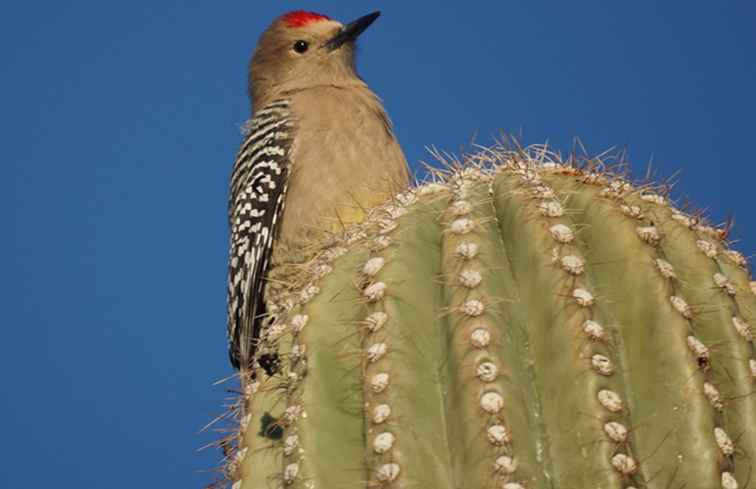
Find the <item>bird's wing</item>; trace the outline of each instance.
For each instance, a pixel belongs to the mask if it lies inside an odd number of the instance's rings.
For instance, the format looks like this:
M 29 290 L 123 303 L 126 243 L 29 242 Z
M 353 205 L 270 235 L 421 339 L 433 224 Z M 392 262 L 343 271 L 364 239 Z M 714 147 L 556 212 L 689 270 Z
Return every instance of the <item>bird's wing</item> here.
M 228 327 L 229 355 L 234 368 L 251 367 L 265 310 L 264 292 L 265 280 L 273 246 L 281 221 L 289 171 L 289 155 L 292 142 L 292 122 L 287 101 L 278 101 L 257 112 L 250 122 L 247 135 L 236 158 L 231 178 L 229 202 L 230 242 L 228 285 Z

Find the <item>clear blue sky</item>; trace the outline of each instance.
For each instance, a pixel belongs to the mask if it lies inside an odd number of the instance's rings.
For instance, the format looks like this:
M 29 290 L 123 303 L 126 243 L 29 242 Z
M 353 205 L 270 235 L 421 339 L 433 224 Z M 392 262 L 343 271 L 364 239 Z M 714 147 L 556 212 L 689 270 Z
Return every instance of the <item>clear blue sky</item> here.
M 314 9 L 346 21 L 380 7 L 384 14 L 363 37 L 360 61 L 362 75 L 384 99 L 410 161 L 427 159 L 428 144 L 456 152 L 474 137 L 484 144 L 502 129 L 521 134 L 525 143 L 548 142 L 566 151 L 576 135 L 595 153 L 614 145 L 627 147 L 638 176 L 652 157 L 660 179 L 681 170 L 676 194 L 707 208 L 717 222 L 734 213 L 737 248 L 749 256 L 756 251 L 754 140 L 756 125 L 756 9 L 753 2 L 605 2 L 493 2 L 489 1 L 271 2 L 227 0 L 222 2 L 80 0 L 6 3 L 0 21 L 0 128 L 2 139 L 0 294 L 3 339 L 0 343 L 0 417 L 3 421 L 0 487 L 130 488 L 135 487 L 199 487 L 212 477 L 200 472 L 218 462 L 217 452 L 195 452 L 209 438 L 195 432 L 221 409 L 224 392 L 210 384 L 231 373 L 225 354 L 226 185 L 242 122 L 249 116 L 244 84 L 247 60 L 260 32 L 275 15 L 294 8 Z

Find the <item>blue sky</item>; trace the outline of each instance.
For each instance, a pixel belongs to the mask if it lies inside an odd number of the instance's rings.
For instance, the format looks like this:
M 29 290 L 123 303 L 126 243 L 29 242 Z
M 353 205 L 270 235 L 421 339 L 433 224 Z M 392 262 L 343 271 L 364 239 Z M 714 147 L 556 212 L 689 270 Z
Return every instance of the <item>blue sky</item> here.
M 81 0 L 77 2 L 32 1 L 5 6 L 0 21 L 0 124 L 3 175 L 0 181 L 0 216 L 6 230 L 0 243 L 3 340 L 0 344 L 0 418 L 5 419 L 0 458 L 0 487 L 46 486 L 91 488 L 200 487 L 212 478 L 202 471 L 217 463 L 218 453 L 195 451 L 211 438 L 195 432 L 220 410 L 225 392 L 212 383 L 231 373 L 225 352 L 226 186 L 242 123 L 249 115 L 244 86 L 247 60 L 260 32 L 274 16 L 291 9 L 307 7 L 346 21 L 379 8 L 384 14 L 362 38 L 360 73 L 383 98 L 410 161 L 431 160 L 424 147 L 433 145 L 456 153 L 473 139 L 486 144 L 502 130 L 519 134 L 526 144 L 545 141 L 566 152 L 577 135 L 592 153 L 616 146 L 627 148 L 638 177 L 652 158 L 659 179 L 681 172 L 675 194 L 708 209 L 715 222 L 734 214 L 736 248 L 748 255 L 756 253 L 755 176 L 752 142 L 756 125 L 756 8 L 752 2 L 544 2 L 407 2 L 261 2 L 230 0 L 215 2 Z

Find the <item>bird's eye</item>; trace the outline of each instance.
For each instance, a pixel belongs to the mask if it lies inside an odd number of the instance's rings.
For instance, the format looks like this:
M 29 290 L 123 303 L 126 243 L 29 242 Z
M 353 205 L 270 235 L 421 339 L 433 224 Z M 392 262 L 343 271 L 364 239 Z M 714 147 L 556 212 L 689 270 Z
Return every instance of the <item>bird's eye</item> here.
M 307 51 L 309 47 L 309 43 L 303 40 L 299 40 L 294 43 L 293 47 L 294 51 L 301 54 Z

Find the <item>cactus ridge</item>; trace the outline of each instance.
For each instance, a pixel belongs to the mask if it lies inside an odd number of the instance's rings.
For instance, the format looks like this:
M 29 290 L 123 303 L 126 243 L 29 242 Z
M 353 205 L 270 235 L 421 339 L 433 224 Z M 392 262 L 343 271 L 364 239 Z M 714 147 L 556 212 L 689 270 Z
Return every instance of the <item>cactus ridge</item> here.
M 746 258 L 726 245 L 727 231 L 710 226 L 700 217 L 676 209 L 655 185 L 634 185 L 599 159 L 562 161 L 543 146 L 521 149 L 490 148 L 433 173 L 435 181 L 408 190 L 370 212 L 367 220 L 330 240 L 296 268 L 297 283 L 277 289 L 270 308 L 277 313 L 263 335 L 264 351 L 277 351 L 283 369 L 273 377 L 240 372 L 243 392 L 227 416 L 238 420 L 239 429 L 218 443 L 227 449 L 225 475 L 235 489 L 264 487 L 321 488 L 391 487 L 528 488 L 579 488 L 744 487 L 749 479 L 756 447 L 756 349 L 750 324 L 756 319 L 756 295 L 752 292 Z

